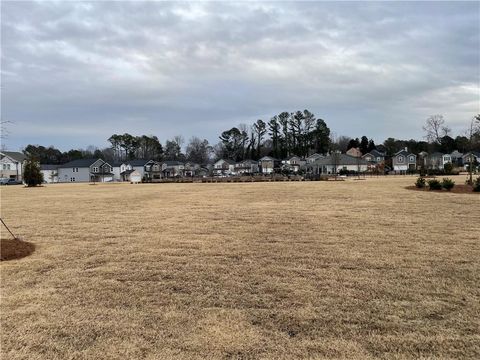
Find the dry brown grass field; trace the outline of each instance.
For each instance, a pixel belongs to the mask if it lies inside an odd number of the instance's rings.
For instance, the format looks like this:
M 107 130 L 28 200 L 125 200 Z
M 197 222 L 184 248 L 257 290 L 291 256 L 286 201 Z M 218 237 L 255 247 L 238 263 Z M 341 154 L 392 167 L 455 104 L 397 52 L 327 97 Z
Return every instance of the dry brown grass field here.
M 35 244 L 35 252 L 26 258 L 1 262 L 1 359 L 212 359 L 223 358 L 254 359 L 335 358 L 364 359 L 376 358 L 395 359 L 480 359 L 480 195 L 420 192 L 404 189 L 415 181 L 413 177 L 389 177 L 361 181 L 198 184 L 57 184 L 39 188 L 5 187 L 0 190 L 2 216 L 18 236 Z M 457 183 L 463 183 L 464 178 L 456 177 Z

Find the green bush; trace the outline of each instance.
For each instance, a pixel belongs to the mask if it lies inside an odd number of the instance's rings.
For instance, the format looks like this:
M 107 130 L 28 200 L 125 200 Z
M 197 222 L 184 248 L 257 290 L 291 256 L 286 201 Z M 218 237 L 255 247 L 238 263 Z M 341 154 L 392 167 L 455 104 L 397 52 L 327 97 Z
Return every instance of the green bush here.
M 444 178 L 441 183 L 442 187 L 448 191 L 449 191 L 454 187 L 455 183 L 452 179 L 448 178 Z
M 426 182 L 425 178 L 421 177 L 417 178 L 417 179 L 415 183 L 415 186 L 418 188 L 425 188 L 426 184 Z
M 442 185 L 439 180 L 433 179 L 428 181 L 429 190 L 440 190 L 442 189 Z
M 43 175 L 40 170 L 40 167 L 37 161 L 36 161 L 32 158 L 28 158 L 24 166 L 23 179 L 27 186 L 30 187 L 36 186 L 42 184 L 44 180 Z
M 480 192 L 480 177 L 478 177 L 478 178 L 474 180 L 473 185 L 473 191 L 476 192 Z
M 453 170 L 453 164 L 451 163 L 446 163 L 444 166 L 444 171 L 446 175 L 451 175 Z

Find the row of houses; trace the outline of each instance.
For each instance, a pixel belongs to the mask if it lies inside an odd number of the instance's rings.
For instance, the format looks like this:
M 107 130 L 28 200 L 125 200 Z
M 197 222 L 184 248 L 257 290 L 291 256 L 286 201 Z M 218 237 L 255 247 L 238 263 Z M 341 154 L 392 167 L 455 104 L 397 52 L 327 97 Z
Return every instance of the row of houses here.
M 423 152 L 416 154 L 409 152 L 407 148 L 401 150 L 392 157 L 391 169 L 386 166 L 386 154 L 377 150 L 362 155 L 359 149 L 353 148 L 348 150 L 346 154 L 335 152 L 325 155 L 316 153 L 304 158 L 294 156 L 283 160 L 265 156 L 257 161 L 248 159 L 238 162 L 228 159 L 220 159 L 212 165 L 202 165 L 191 162 L 169 161 L 158 162 L 153 160 L 139 159 L 116 163 L 110 163 L 100 159 L 79 159 L 60 165 L 41 164 L 41 170 L 46 182 L 104 182 L 121 181 L 138 182 L 142 181 L 153 182 L 167 178 L 182 177 L 230 176 L 262 174 L 266 175 L 278 172 L 297 173 L 316 175 L 327 175 L 342 172 L 362 172 L 391 170 L 397 173 L 402 173 L 424 169 L 443 169 L 446 163 L 451 163 L 457 167 L 461 166 L 468 167 L 471 159 L 474 164 L 480 164 L 480 153 L 472 152 L 465 154 L 455 151 L 450 154 L 434 153 L 430 154 Z M 23 164 L 26 158 L 21 152 L 0 152 L 0 177 L 14 178 L 22 181 Z
M 456 150 L 449 154 L 444 154 L 439 152 L 429 153 L 424 151 L 417 154 L 408 151 L 408 147 L 396 152 L 392 158 L 392 170 L 397 173 L 412 171 L 429 170 L 443 170 L 446 164 L 450 163 L 455 167 L 462 167 L 466 169 L 471 162 L 478 165 L 480 162 L 480 152 L 471 152 L 464 154 Z M 358 148 L 351 148 L 346 153 L 355 157 L 360 157 L 369 163 L 369 169 L 382 167 L 384 169 L 386 157 L 385 153 L 375 150 L 363 155 Z
M 190 162 L 185 163 L 177 161 L 168 161 L 158 162 L 153 160 L 143 159 L 138 159 L 117 163 L 110 163 L 100 159 L 79 159 L 60 165 L 41 165 L 41 170 L 44 176 L 44 180 L 49 183 L 56 182 L 111 182 L 118 181 L 139 182 L 143 181 L 152 182 L 165 178 L 177 177 L 208 176 L 209 170 L 197 164 Z

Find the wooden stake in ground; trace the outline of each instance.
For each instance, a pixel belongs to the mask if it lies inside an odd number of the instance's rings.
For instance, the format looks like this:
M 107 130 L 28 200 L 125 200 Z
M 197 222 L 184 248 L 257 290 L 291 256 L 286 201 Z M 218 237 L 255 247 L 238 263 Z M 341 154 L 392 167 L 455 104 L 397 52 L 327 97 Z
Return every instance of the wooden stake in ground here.
M 0 218 L 0 220 L 1 222 L 11 235 L 12 235 L 13 239 L 18 240 L 18 239 L 12 232 L 5 223 L 3 219 Z

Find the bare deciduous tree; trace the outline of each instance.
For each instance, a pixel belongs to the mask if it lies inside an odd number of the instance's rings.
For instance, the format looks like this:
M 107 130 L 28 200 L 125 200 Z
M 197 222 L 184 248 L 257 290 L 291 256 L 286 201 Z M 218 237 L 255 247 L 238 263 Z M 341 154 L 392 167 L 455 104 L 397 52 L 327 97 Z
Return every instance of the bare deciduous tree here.
M 440 144 L 442 137 L 447 136 L 451 133 L 451 129 L 447 126 L 446 127 L 445 121 L 442 115 L 436 114 L 438 115 L 432 115 L 428 117 L 424 126 L 423 125 L 423 129 L 426 133 L 425 138 L 430 142 L 434 142 Z

